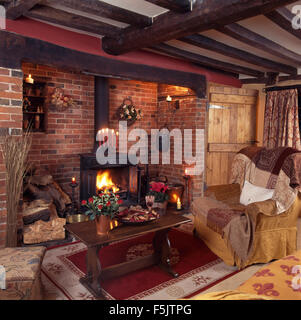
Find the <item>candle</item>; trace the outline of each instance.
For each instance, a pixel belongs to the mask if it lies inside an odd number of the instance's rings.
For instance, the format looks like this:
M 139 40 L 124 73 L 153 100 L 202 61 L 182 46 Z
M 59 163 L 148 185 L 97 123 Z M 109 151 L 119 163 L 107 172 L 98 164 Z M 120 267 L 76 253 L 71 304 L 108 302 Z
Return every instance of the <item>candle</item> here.
M 116 131 L 116 151 L 118 151 L 119 143 L 119 133 L 120 132 Z
M 172 99 L 169 94 L 166 99 L 167 102 L 171 102 L 172 100 Z
M 74 177 L 72 177 L 72 184 L 75 184 L 76 182 L 76 178 Z
M 32 77 L 30 73 L 29 75 L 26 79 L 26 82 L 32 84 L 34 83 L 34 79 Z
M 185 170 L 185 176 L 189 175 L 188 174 L 188 170 L 186 168 Z
M 177 210 L 181 210 L 182 207 L 181 202 L 179 197 L 178 196 L 177 203 Z

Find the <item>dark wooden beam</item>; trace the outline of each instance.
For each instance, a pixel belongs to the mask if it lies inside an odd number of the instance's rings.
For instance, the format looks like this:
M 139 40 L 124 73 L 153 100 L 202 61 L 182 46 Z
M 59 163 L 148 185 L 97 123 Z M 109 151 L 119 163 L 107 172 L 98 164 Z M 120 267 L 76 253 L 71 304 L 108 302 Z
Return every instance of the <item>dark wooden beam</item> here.
M 269 80 L 268 77 L 263 77 L 259 78 L 251 78 L 241 79 L 240 81 L 244 84 L 268 84 Z M 301 80 L 301 75 L 296 75 L 294 76 L 278 76 L 278 79 L 276 83 L 293 80 L 297 80 L 295 81 Z
M 141 48 L 149 47 L 172 39 L 176 39 L 191 34 L 196 33 L 234 22 L 242 19 L 255 16 L 259 14 L 265 13 L 281 6 L 294 2 L 294 0 L 222 0 L 204 0 L 196 3 L 193 10 L 184 14 L 172 12 L 168 12 L 157 19 L 152 26 L 141 30 L 136 28 L 129 30 L 125 30 L 118 39 L 112 39 L 105 37 L 102 42 L 103 48 L 107 53 L 117 55 Z
M 42 64 L 64 69 L 78 71 L 105 77 L 122 78 L 167 84 L 191 88 L 199 98 L 206 98 L 206 76 L 195 73 L 185 72 L 169 69 L 138 64 L 129 63 L 82 52 L 63 47 L 40 40 L 27 37 L 1 30 L 0 33 L 0 67 L 20 69 L 23 61 L 38 64 Z
M 301 39 L 301 29 L 294 29 L 292 25 L 292 21 L 295 16 L 290 10 L 285 7 L 283 7 L 265 14 L 265 16 L 286 31 L 290 33 L 299 39 Z
M 196 2 L 196 0 L 147 0 L 147 2 L 149 2 L 159 6 L 170 10 L 173 11 L 182 13 L 192 11 L 194 6 Z
M 33 18 L 49 22 L 84 31 L 89 32 L 100 35 L 106 35 L 112 37 L 117 37 L 122 29 L 112 25 L 106 23 L 80 16 L 60 10 L 49 7 L 43 6 L 38 6 L 23 15 L 29 18 Z
M 202 66 L 205 67 L 209 67 L 221 70 L 228 72 L 242 74 L 250 75 L 256 77 L 260 77 L 265 76 L 263 72 L 248 68 L 237 65 L 232 64 L 217 60 L 204 56 L 193 53 L 179 49 L 175 47 L 165 44 L 159 44 L 151 47 L 151 49 L 171 55 Z
M 14 20 L 20 17 L 24 14 L 26 13 L 36 5 L 42 1 L 43 0 L 18 0 L 16 1 L 8 1 L 6 5 L 5 4 L 6 12 L 6 18 Z
M 140 27 L 146 27 L 152 25 L 153 21 L 153 18 L 110 4 L 97 0 L 86 0 L 82 1 L 78 0 L 47 0 L 47 3 L 52 4 L 59 4 L 62 6 L 72 9 L 106 18 L 108 18 L 135 26 Z
M 240 60 L 275 71 L 277 71 L 289 74 L 297 74 L 297 68 L 287 65 L 276 62 L 263 58 L 237 48 L 229 46 L 223 43 L 219 42 L 215 40 L 199 34 L 195 34 L 178 39 L 179 40 L 192 45 L 205 49 L 219 53 L 228 57 Z
M 286 48 L 258 34 L 236 23 L 228 25 L 217 29 L 221 32 L 236 39 L 249 45 L 257 49 L 260 49 L 266 52 L 278 57 L 283 58 L 288 62 L 298 66 L 301 64 L 301 55 L 289 50 Z

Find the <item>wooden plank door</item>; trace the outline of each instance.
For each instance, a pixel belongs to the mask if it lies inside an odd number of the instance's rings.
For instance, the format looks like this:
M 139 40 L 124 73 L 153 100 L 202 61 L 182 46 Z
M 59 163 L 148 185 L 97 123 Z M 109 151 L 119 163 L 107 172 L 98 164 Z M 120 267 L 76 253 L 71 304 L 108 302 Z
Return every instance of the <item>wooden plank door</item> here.
M 250 89 L 239 89 L 235 88 L 211 85 L 209 89 L 208 132 L 207 139 L 208 144 L 206 164 L 206 182 L 207 186 L 225 184 L 229 183 L 232 161 L 235 154 L 244 147 L 256 144 L 256 112 L 258 91 Z

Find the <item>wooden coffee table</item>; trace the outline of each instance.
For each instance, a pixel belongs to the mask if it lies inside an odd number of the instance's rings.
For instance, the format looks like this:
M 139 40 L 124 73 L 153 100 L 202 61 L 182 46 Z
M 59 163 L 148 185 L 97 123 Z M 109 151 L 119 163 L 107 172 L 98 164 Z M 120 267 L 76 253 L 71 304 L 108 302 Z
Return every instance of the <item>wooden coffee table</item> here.
M 108 279 L 119 276 L 156 264 L 175 278 L 179 275 L 171 269 L 170 263 L 170 243 L 168 237 L 168 233 L 171 228 L 191 221 L 189 218 L 179 215 L 168 213 L 156 221 L 141 225 L 122 225 L 110 231 L 108 235 L 102 236 L 97 235 L 96 230 L 95 221 L 75 223 L 66 225 L 64 228 L 87 246 L 86 264 L 87 270 L 86 274 L 80 281 L 92 294 L 99 298 L 103 298 L 101 287 L 101 283 L 104 279 Z M 151 232 L 155 232 L 153 240 L 154 253 L 150 255 L 126 262 L 115 265 L 102 269 L 99 257 L 99 250 L 105 246 L 115 242 L 141 236 Z

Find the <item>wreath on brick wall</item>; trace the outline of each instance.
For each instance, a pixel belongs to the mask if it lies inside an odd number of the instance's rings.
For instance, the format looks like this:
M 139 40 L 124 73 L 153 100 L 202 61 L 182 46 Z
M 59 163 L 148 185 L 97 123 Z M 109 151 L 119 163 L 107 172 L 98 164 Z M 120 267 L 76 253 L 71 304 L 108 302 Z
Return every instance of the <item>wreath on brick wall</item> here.
M 63 89 L 59 88 L 55 88 L 55 89 L 51 96 L 50 101 L 51 105 L 53 105 L 57 111 L 63 111 L 69 108 L 70 107 L 74 107 L 75 105 L 75 103 L 72 98 L 64 94 L 64 93 Z
M 118 111 L 120 118 L 120 120 L 125 121 L 127 121 L 128 126 L 132 125 L 136 120 L 140 120 L 142 117 L 143 116 L 142 111 L 134 106 L 132 101 L 130 97 L 128 97 L 124 99 L 123 102 L 119 108 Z

